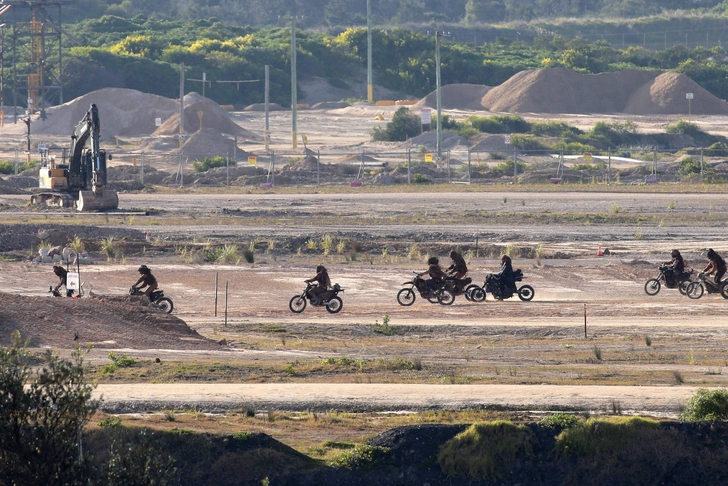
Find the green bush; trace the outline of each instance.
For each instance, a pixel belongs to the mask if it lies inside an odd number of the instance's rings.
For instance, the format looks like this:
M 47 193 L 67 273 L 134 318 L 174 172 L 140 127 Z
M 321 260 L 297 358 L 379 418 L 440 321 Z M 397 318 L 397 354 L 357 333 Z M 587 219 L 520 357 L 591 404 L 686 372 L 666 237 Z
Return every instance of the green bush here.
M 430 182 L 428 178 L 424 175 L 419 173 L 415 173 L 413 178 L 412 180 L 414 183 L 421 184 L 429 183 Z
M 589 137 L 607 142 L 611 145 L 617 146 L 629 143 L 636 138 L 636 127 L 633 122 L 628 121 L 623 123 L 615 122 L 597 122 L 593 128 L 587 134 Z
M 4 174 L 9 175 L 15 173 L 15 163 L 8 161 L 0 161 L 0 174 Z M 26 162 L 18 165 L 18 173 L 31 168 L 35 168 L 38 164 L 34 162 Z
M 466 124 L 464 124 L 459 127 L 457 131 L 458 135 L 463 138 L 468 139 L 480 133 L 477 129 L 473 127 Z
M 629 443 L 641 444 L 641 437 L 645 435 L 660 429 L 660 423 L 654 420 L 635 417 L 612 417 L 605 419 L 590 419 L 578 422 L 573 426 L 565 429 L 556 437 L 556 450 L 565 455 L 590 456 L 598 456 L 622 449 Z
M 405 141 L 409 138 L 414 137 L 420 134 L 421 130 L 420 118 L 412 113 L 407 107 L 402 107 L 397 110 L 393 116 L 392 121 L 387 124 L 384 128 L 377 127 L 373 130 L 372 135 L 373 140 L 378 141 Z
M 583 131 L 575 127 L 569 125 L 564 122 L 535 122 L 531 124 L 530 133 L 536 136 L 562 137 L 567 138 L 583 134 Z
M 236 166 L 235 165 L 234 161 L 228 161 L 227 157 L 217 156 L 212 157 L 208 157 L 194 161 L 192 165 L 195 172 L 204 172 L 210 169 L 220 167 L 225 167 L 229 164 L 230 167 Z
M 685 409 L 680 416 L 681 420 L 690 422 L 711 421 L 723 421 L 728 420 L 728 390 L 724 389 L 712 389 L 700 388 L 696 392 L 688 401 Z
M 360 469 L 365 469 L 373 467 L 376 461 L 390 450 L 387 448 L 367 445 L 365 444 L 357 444 L 353 449 L 342 452 L 337 458 L 330 462 L 330 466 L 336 468 L 343 468 L 355 470 Z
M 530 135 L 516 134 L 511 136 L 511 144 L 516 147 L 520 150 L 529 151 L 548 150 L 548 147 L 535 137 Z
M 575 415 L 561 412 L 558 412 L 551 415 L 546 416 L 539 421 L 539 424 L 552 428 L 560 428 L 565 429 L 570 428 L 581 422 L 582 419 Z
M 519 116 L 515 115 L 494 115 L 496 116 L 484 117 L 470 116 L 467 121 L 475 128 L 481 132 L 496 134 L 523 133 L 529 133 L 531 124 Z
M 503 421 L 474 424 L 441 446 L 437 459 L 442 469 L 448 476 L 457 477 L 466 477 L 476 481 L 489 480 L 496 480 L 503 477 L 506 471 L 510 469 L 518 456 L 531 456 L 533 452 L 534 434 L 525 426 Z
M 514 167 L 513 169 L 514 164 L 513 159 L 509 158 L 493 167 L 496 171 L 503 172 L 507 175 L 513 173 Z M 517 173 L 523 173 L 528 169 L 528 165 L 526 163 L 519 160 L 516 164 L 517 168 Z
M 689 176 L 691 175 L 700 174 L 701 170 L 701 165 L 700 160 L 695 159 L 691 157 L 686 157 L 679 162 L 679 168 L 678 172 L 683 175 Z
M 550 146 L 550 150 L 558 152 L 562 151 L 566 154 L 582 154 L 586 152 L 592 152 L 597 151 L 595 147 L 591 145 L 578 142 L 559 142 Z
M 674 124 L 669 125 L 665 129 L 666 133 L 675 134 L 683 134 L 691 136 L 695 138 L 700 138 L 706 135 L 706 133 L 700 129 L 698 125 L 694 123 L 681 119 Z

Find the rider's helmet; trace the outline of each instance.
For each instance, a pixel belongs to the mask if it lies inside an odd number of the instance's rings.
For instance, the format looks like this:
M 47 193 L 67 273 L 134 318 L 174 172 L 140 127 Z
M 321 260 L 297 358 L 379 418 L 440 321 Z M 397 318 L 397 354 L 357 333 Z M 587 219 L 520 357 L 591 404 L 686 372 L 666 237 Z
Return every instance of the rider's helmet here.
M 324 266 L 322 265 L 318 265 L 316 268 L 316 272 L 319 273 L 326 270 Z
M 439 259 L 436 257 L 430 257 L 427 262 L 429 266 L 430 265 L 438 265 L 439 263 Z
M 505 262 L 511 263 L 511 258 L 507 255 L 502 255 L 501 262 L 502 263 L 507 263 Z
M 707 258 L 712 261 L 715 260 L 718 255 L 717 254 L 711 247 L 707 252 Z
M 671 257 L 673 258 L 677 258 L 681 256 L 679 251 L 677 249 L 673 249 L 671 252 Z
M 60 276 L 63 272 L 63 267 L 60 265 L 54 265 L 53 267 L 53 271 L 56 275 Z
M 452 259 L 454 259 L 457 254 L 458 253 L 454 250 L 453 250 L 449 253 L 449 257 Z
M 142 265 L 138 268 L 138 272 L 142 274 L 146 274 L 151 273 L 151 271 L 146 265 Z

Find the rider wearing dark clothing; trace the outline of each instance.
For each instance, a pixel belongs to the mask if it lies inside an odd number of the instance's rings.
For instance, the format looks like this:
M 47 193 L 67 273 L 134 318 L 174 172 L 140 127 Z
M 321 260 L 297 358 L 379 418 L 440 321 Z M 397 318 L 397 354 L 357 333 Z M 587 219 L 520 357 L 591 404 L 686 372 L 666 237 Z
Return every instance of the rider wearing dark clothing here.
M 305 279 L 305 283 L 311 283 L 316 282 L 317 285 L 313 287 L 309 290 L 309 295 L 318 299 L 319 296 L 331 288 L 331 281 L 327 269 L 323 265 L 319 265 L 316 269 L 316 275 L 310 279 L 306 280 Z
M 511 291 L 515 290 L 515 274 L 512 265 L 512 261 L 510 257 L 504 254 L 501 259 L 502 264 L 501 271 L 495 275 L 499 278 L 502 288 L 507 291 Z
M 63 267 L 59 265 L 55 265 L 53 268 L 53 272 L 59 277 L 60 281 L 58 285 L 52 290 L 57 293 L 62 286 L 66 287 L 66 292 L 68 296 L 69 292 L 67 286 L 67 271 Z
M 682 277 L 685 270 L 685 262 L 682 256 L 678 250 L 674 249 L 671 253 L 672 260 L 669 262 L 665 262 L 665 263 L 670 271 L 665 273 L 665 278 L 669 283 L 676 284 Z
M 717 285 L 720 285 L 722 277 L 726 274 L 726 263 L 724 259 L 719 255 L 711 248 L 707 251 L 707 256 L 709 260 L 709 263 L 703 271 L 708 275 L 715 272 L 714 280 Z
M 449 255 L 453 263 L 447 268 L 447 273 L 454 276 L 458 280 L 464 278 L 468 271 L 466 263 L 461 254 L 453 250 Z
M 430 257 L 427 262 L 429 266 L 427 271 L 418 274 L 418 276 L 422 276 L 428 274 L 430 278 L 426 283 L 431 291 L 433 291 L 441 287 L 443 282 L 447 276 L 446 274 L 439 265 L 439 259 L 436 257 Z
M 158 288 L 158 284 L 156 278 L 152 274 L 150 269 L 145 265 L 141 265 L 138 270 L 141 276 L 140 276 L 139 280 L 131 287 L 136 290 L 140 290 L 145 287 L 147 287 L 144 294 L 151 299 L 152 292 Z

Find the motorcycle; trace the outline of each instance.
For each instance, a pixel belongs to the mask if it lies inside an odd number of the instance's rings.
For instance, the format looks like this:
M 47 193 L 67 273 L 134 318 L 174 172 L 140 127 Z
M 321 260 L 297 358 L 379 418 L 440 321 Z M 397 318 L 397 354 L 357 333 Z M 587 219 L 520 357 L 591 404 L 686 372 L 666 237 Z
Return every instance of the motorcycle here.
M 47 292 L 51 293 L 53 297 L 62 297 L 62 293 L 58 290 L 56 290 L 51 284 L 49 287 L 49 291 Z M 67 288 L 65 297 L 74 298 L 74 293 L 76 292 L 72 289 L 68 289 Z
M 432 303 L 438 303 L 442 305 L 450 305 L 454 302 L 455 296 L 452 290 L 448 287 L 447 280 L 444 280 L 440 287 L 434 290 L 430 288 L 426 280 L 422 278 L 414 271 L 415 275 L 411 281 L 402 284 L 407 287 L 402 289 L 397 293 L 397 300 L 400 305 L 405 306 L 409 306 L 413 305 L 416 299 L 415 288 L 421 297 L 426 299 Z
M 308 292 L 317 285 L 310 283 L 306 283 L 306 286 L 300 295 L 293 296 L 289 302 L 289 309 L 295 313 L 300 313 L 304 311 L 307 305 L 307 298 L 312 306 L 325 306 L 327 311 L 332 314 L 340 312 L 343 306 L 342 300 L 337 293 L 345 291 L 336 283 L 331 289 L 318 295 L 312 295 Z
M 172 313 L 174 306 L 173 301 L 169 298 L 164 296 L 163 290 L 154 290 L 150 295 L 150 304 L 156 307 L 162 311 L 166 313 Z M 144 292 L 139 289 L 135 287 L 131 287 L 129 291 L 130 296 L 144 295 Z
M 455 296 L 463 295 L 467 300 L 471 300 L 471 293 L 476 287 L 480 287 L 476 284 L 472 284 L 472 278 L 468 277 L 461 279 L 457 279 L 453 276 L 447 277 L 445 282 L 446 288 L 450 290 Z
M 680 275 L 674 275 L 674 270 L 668 265 L 662 263 L 659 267 L 659 273 L 657 277 L 647 280 L 644 286 L 645 293 L 648 295 L 653 296 L 660 292 L 662 280 L 666 288 L 677 288 L 682 295 L 687 295 L 687 289 L 691 282 L 691 276 L 695 271 L 691 268 L 687 269 Z
M 699 272 L 696 281 L 689 282 L 686 289 L 687 296 L 692 299 L 700 299 L 706 290 L 709 293 L 720 293 L 724 299 L 728 299 L 728 280 L 723 281 L 718 284 L 707 278 L 704 272 Z
M 513 289 L 507 289 L 501 284 L 501 280 L 497 274 L 487 274 L 483 287 L 474 288 L 470 290 L 470 300 L 477 302 L 485 300 L 487 293 L 491 293 L 496 300 L 501 300 L 510 298 L 516 293 L 521 301 L 530 301 L 534 298 L 535 292 L 532 286 L 528 285 L 517 286 Z M 524 278 L 521 268 L 514 271 L 514 278 L 515 282 L 521 282 Z

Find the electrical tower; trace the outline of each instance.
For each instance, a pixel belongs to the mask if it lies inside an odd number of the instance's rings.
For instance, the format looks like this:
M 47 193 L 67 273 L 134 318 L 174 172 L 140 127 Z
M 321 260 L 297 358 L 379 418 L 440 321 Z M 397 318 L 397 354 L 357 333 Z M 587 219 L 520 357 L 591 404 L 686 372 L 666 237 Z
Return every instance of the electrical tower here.
M 0 61 L 4 69 L 7 60 L 11 63 L 10 69 L 12 74 L 12 99 L 14 116 L 13 121 L 17 124 L 18 108 L 24 106 L 28 114 L 38 113 L 44 120 L 46 108 L 55 104 L 63 103 L 63 74 L 62 37 L 67 37 L 80 44 L 77 40 L 62 30 L 61 6 L 74 4 L 77 0 L 0 0 L 0 23 L 4 23 L 11 29 L 11 59 L 7 59 L 8 52 L 3 45 L 0 51 L 4 57 Z M 3 90 L 10 83 L 3 79 Z

